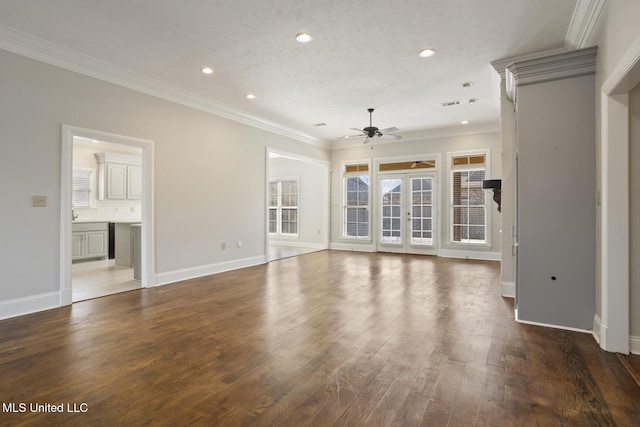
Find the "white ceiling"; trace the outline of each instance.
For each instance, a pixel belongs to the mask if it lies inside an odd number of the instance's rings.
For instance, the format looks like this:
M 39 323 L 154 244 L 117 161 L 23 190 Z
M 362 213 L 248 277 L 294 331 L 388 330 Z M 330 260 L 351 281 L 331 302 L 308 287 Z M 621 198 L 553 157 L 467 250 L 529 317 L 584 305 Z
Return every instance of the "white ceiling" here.
M 470 120 L 470 126 L 498 122 L 495 76 L 490 61 L 564 47 L 576 0 L 298 0 L 0 0 L 0 24 L 5 30 L 14 29 L 140 75 L 181 89 L 203 102 L 209 102 L 259 122 L 271 123 L 312 139 L 335 140 L 369 124 L 367 108 L 374 107 L 373 125 L 382 128 L 396 126 L 404 137 L 459 125 L 461 120 Z M 310 32 L 315 38 L 310 44 L 300 44 L 294 39 L 299 32 Z M 417 56 L 418 51 L 427 47 L 435 48 L 436 55 L 426 60 Z M 200 68 L 210 66 L 216 70 L 212 76 L 202 75 Z M 460 106 L 443 108 L 441 102 L 461 100 Z M 470 90 L 460 87 L 463 82 L 474 82 Z M 245 99 L 246 93 L 255 93 L 256 100 Z M 471 105 L 465 101 L 477 97 L 478 102 Z M 326 126 L 314 127 L 322 121 Z

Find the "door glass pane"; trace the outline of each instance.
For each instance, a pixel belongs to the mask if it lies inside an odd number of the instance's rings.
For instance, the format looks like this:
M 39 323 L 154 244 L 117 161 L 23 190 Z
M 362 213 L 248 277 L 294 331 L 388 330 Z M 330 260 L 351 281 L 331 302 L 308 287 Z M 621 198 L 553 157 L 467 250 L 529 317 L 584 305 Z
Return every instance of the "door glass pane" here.
M 433 178 L 429 177 L 411 178 L 411 186 L 412 190 L 411 201 L 411 210 L 412 214 L 411 229 L 411 244 L 416 245 L 422 245 L 429 246 L 433 245 L 433 222 L 431 217 L 433 201 Z
M 401 230 L 402 218 L 401 194 L 402 190 L 402 179 L 386 179 L 381 181 L 381 200 L 382 210 L 381 233 L 381 243 L 392 244 L 402 244 Z

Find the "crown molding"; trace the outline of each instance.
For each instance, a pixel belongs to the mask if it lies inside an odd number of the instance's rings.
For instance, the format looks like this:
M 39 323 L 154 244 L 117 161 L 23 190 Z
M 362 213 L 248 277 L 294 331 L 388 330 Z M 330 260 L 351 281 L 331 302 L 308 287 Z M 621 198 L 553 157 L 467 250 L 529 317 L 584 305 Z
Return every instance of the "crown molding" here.
M 577 0 L 564 42 L 564 47 L 551 50 L 513 57 L 496 60 L 491 62 L 492 67 L 496 70 L 502 80 L 506 78 L 506 68 L 513 63 L 518 62 L 541 58 L 570 51 L 577 50 L 587 47 L 590 38 L 606 0 Z
M 493 61 L 490 64 L 499 75 L 503 81 L 506 77 L 506 70 L 508 66 L 514 63 L 519 62 L 542 58 L 567 52 L 565 47 L 555 49 L 518 56 L 501 59 Z
M 595 74 L 596 68 L 597 46 L 583 49 L 558 54 L 530 60 L 512 63 L 506 69 L 506 75 L 505 80 L 506 86 L 507 98 L 515 103 L 517 98 L 517 87 L 591 74 Z
M 104 81 L 168 101 L 212 114 L 250 126 L 306 143 L 325 148 L 329 148 L 330 142 L 280 125 L 276 123 L 262 119 L 194 94 L 184 88 L 176 86 L 132 72 L 107 62 L 58 45 L 0 23 L 0 48 L 7 51 L 51 65 Z
M 473 124 L 436 127 L 407 132 L 403 132 L 403 137 L 400 141 L 378 138 L 373 139 L 366 145 L 373 146 L 391 144 L 400 144 L 408 142 L 412 142 L 461 136 L 472 135 L 487 133 L 500 132 L 501 129 L 499 120 L 493 120 Z M 362 138 L 354 138 L 352 139 L 337 139 L 332 142 L 331 150 L 337 150 L 363 146 Z
M 513 63 L 506 68 L 512 74 L 516 86 L 521 86 L 549 81 L 595 73 L 596 69 L 596 65 L 597 47 L 592 47 L 558 54 L 535 59 Z
M 640 80 L 640 35 L 634 41 L 613 70 L 606 79 L 602 86 L 602 91 L 609 96 L 626 93 L 630 91 L 637 85 Z
M 588 44 L 601 12 L 607 0 L 577 0 L 565 39 L 565 46 L 571 49 L 581 49 L 588 46 Z

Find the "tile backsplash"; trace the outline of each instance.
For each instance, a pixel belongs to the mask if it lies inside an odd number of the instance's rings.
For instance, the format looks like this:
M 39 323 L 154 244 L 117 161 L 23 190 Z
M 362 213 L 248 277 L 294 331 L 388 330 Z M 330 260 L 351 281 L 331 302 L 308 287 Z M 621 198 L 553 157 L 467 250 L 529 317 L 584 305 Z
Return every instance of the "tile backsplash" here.
M 103 201 L 96 201 L 96 206 L 89 208 L 75 208 L 74 212 L 77 216 L 76 221 L 109 221 L 113 222 L 120 221 L 141 221 L 141 202 L 136 200 L 105 200 Z

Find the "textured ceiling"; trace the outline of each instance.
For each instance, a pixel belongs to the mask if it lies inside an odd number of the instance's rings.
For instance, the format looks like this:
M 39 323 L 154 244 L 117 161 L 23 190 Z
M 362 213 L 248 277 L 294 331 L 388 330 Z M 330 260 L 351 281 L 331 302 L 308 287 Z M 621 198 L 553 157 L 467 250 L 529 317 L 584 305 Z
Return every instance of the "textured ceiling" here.
M 0 23 L 59 45 L 148 77 L 165 82 L 233 110 L 321 139 L 334 140 L 368 124 L 367 108 L 375 107 L 374 125 L 381 128 L 397 126 L 400 134 L 458 125 L 461 120 L 468 120 L 473 124 L 498 121 L 494 78 L 490 61 L 563 47 L 576 0 L 410 0 L 394 2 L 387 0 L 134 0 L 0 0 Z M 294 39 L 298 32 L 310 32 L 315 38 L 310 44 L 300 44 Z M 427 59 L 419 58 L 417 52 L 426 47 L 435 48 L 436 55 Z M 442 108 L 441 102 L 463 100 L 460 106 Z M 216 69 L 210 77 L 199 71 L 206 64 Z M 469 90 L 460 86 L 465 82 L 475 83 Z M 246 93 L 254 93 L 257 99 L 246 100 Z M 471 105 L 465 102 L 471 97 L 479 101 Z M 322 121 L 327 126 L 313 127 Z

